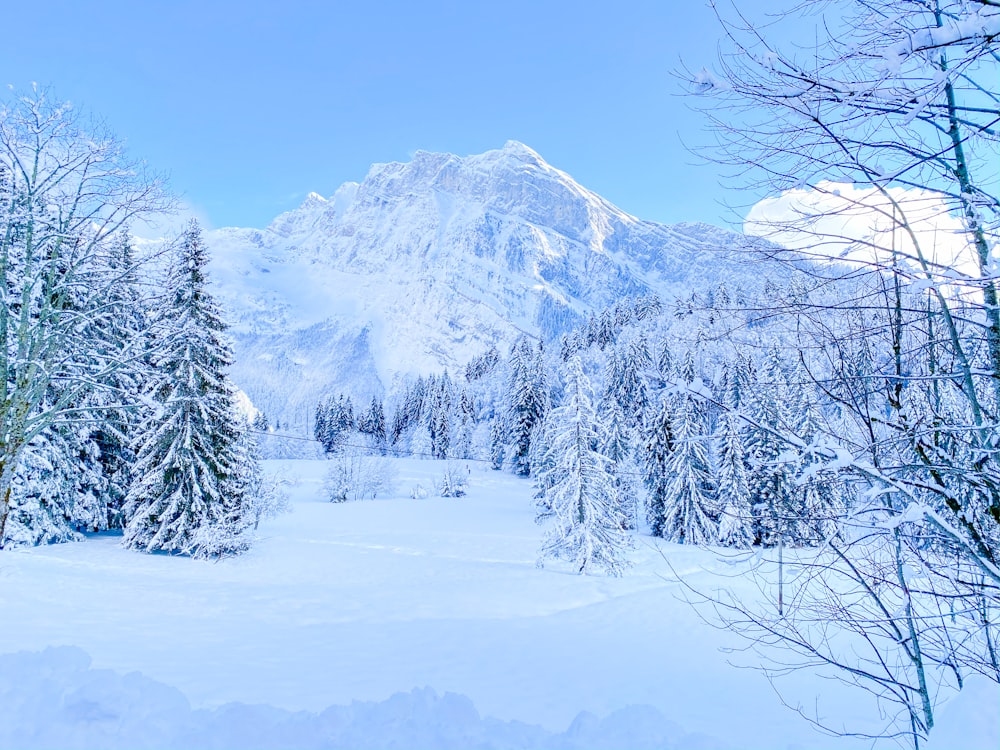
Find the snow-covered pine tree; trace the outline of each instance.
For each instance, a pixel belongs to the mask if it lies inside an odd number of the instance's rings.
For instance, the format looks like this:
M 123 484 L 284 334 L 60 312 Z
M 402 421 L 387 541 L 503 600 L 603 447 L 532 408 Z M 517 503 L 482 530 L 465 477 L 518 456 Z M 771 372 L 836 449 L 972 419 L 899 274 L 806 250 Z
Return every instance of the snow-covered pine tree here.
M 495 414 L 491 422 L 490 435 L 490 464 L 492 469 L 497 470 L 502 469 L 505 458 L 506 439 L 507 431 L 502 418 L 500 414 Z
M 362 434 L 367 435 L 372 447 L 384 456 L 386 452 L 386 426 L 383 405 L 377 397 L 373 396 L 369 408 L 358 417 L 357 422 L 358 429 Z
M 123 506 L 132 478 L 136 438 L 142 424 L 149 415 L 149 409 L 138 396 L 148 391 L 152 375 L 149 359 L 153 344 L 138 279 L 138 267 L 130 234 L 126 230 L 110 247 L 104 266 L 108 280 L 100 314 L 95 318 L 91 335 L 96 344 L 111 352 L 118 352 L 121 366 L 107 371 L 101 387 L 88 394 L 86 401 L 92 412 L 94 423 L 90 431 L 90 437 L 96 445 L 97 455 L 106 484 L 100 501 L 104 507 L 90 525 L 94 529 L 121 528 L 123 524 Z
M 451 442 L 450 455 L 460 459 L 468 459 L 474 457 L 473 441 L 476 424 L 476 413 L 474 400 L 467 388 L 463 388 L 453 409 L 454 438 Z
M 667 509 L 666 502 L 670 478 L 668 471 L 668 463 L 675 446 L 672 423 L 672 412 L 670 400 L 662 393 L 658 401 L 651 409 L 645 420 L 644 440 L 640 457 L 642 466 L 643 479 L 648 492 L 646 515 L 651 534 L 662 537 Z
M 316 417 L 314 425 L 314 436 L 321 444 L 325 453 L 329 454 L 337 452 L 349 438 L 351 432 L 355 427 L 355 419 L 353 405 L 350 398 L 340 394 L 335 398 L 331 395 L 317 407 Z
M 72 454 L 59 430 L 50 429 L 35 437 L 26 448 L 13 479 L 9 514 L 6 525 L 4 541 L 7 546 L 30 546 L 71 540 L 79 537 L 73 527 L 75 488 L 72 477 L 67 475 L 67 469 L 72 463 Z
M 746 452 L 743 440 L 745 422 L 740 415 L 740 378 L 731 368 L 724 373 L 723 398 L 726 409 L 717 422 L 719 447 L 717 481 L 717 491 L 718 505 L 721 509 L 719 518 L 718 539 L 720 545 L 742 549 L 749 548 L 754 543 L 753 520 L 746 462 Z
M 134 457 L 127 444 L 144 367 L 142 357 L 145 334 L 139 295 L 136 289 L 128 233 L 124 231 L 92 258 L 92 276 L 87 280 L 95 295 L 91 298 L 67 290 L 62 294 L 61 310 L 81 312 L 80 332 L 72 341 L 74 360 L 91 370 L 94 383 L 92 388 L 75 390 L 61 378 L 49 383 L 42 401 L 36 408 L 37 415 L 62 403 L 69 413 L 49 426 L 29 443 L 12 487 L 10 533 L 5 535 L 13 544 L 38 544 L 74 540 L 77 531 L 101 531 L 121 524 L 121 506 L 128 484 L 128 472 Z
M 583 371 L 579 358 L 573 356 L 566 366 L 564 403 L 550 415 L 546 437 L 548 442 L 546 468 L 539 480 L 544 489 L 544 503 L 552 508 L 552 526 L 546 534 L 540 552 L 540 565 L 548 558 L 567 560 L 578 573 L 588 573 L 598 567 L 613 575 L 620 575 L 627 563 L 625 551 L 632 543 L 630 535 L 623 531 L 623 520 L 615 497 L 609 459 L 597 450 L 598 432 L 590 383 Z
M 788 446 L 778 435 L 790 427 L 787 381 L 780 356 L 775 348 L 766 355 L 763 364 L 752 373 L 755 381 L 751 390 L 753 395 L 752 414 L 755 425 L 749 432 L 746 444 L 750 473 L 748 477 L 754 518 L 755 543 L 765 546 L 774 546 L 782 542 L 786 544 L 795 542 L 795 531 L 801 516 L 795 510 L 796 502 L 793 496 L 794 482 L 788 464 L 777 460 Z
M 510 371 L 506 400 L 508 407 L 507 427 L 510 431 L 507 440 L 509 446 L 505 457 L 512 471 L 517 475 L 528 476 L 531 470 L 529 456 L 532 431 L 545 414 L 546 404 L 544 381 L 544 370 L 534 347 L 526 336 L 521 336 L 513 346 L 508 364 Z
M 642 375 L 652 364 L 651 358 L 644 341 L 640 338 L 632 338 L 615 348 L 608 362 L 604 397 L 603 402 L 613 401 L 617 403 L 629 429 L 639 429 L 641 414 L 645 412 L 649 403 L 648 389 Z
M 427 425 L 430 438 L 430 454 L 437 459 L 443 459 L 447 458 L 451 437 L 451 427 L 450 420 L 453 397 L 453 389 L 450 377 L 447 371 L 436 381 L 435 386 L 429 395 L 429 412 L 427 416 Z
M 329 410 L 326 401 L 321 401 L 316 405 L 313 427 L 314 438 L 322 445 L 325 452 L 327 447 L 326 435 L 328 430 Z
M 248 469 L 254 462 L 245 449 L 242 439 L 245 428 L 235 410 L 234 389 L 225 373 L 232 361 L 231 349 L 223 334 L 227 327 L 209 293 L 204 269 L 208 259 L 198 224 L 192 220 L 181 237 L 167 284 L 167 304 L 159 320 L 161 348 L 151 358 L 159 376 L 153 395 L 162 408 L 148 420 L 137 453 L 135 479 L 126 498 L 124 545 L 135 550 L 189 553 L 198 556 L 232 553 L 245 549 L 254 520 L 248 510 Z
M 613 483 L 620 512 L 626 522 L 626 529 L 636 529 L 639 521 L 639 500 L 633 476 L 638 474 L 638 468 L 632 458 L 631 432 L 627 426 L 627 421 L 617 401 L 604 399 L 598 413 L 599 441 L 599 449 L 611 462 L 610 470 L 613 476 Z
M 558 458 L 554 452 L 549 449 L 551 445 L 551 438 L 550 434 L 554 428 L 553 417 L 554 411 L 550 410 L 536 427 L 531 447 L 530 456 L 534 481 L 535 521 L 540 524 L 551 518 L 554 512 L 551 494 L 551 482 L 557 479 L 558 475 L 553 473 L 554 461 Z
M 811 457 L 799 461 L 799 475 L 793 494 L 795 507 L 801 509 L 804 518 L 797 525 L 796 540 L 806 544 L 817 544 L 834 537 L 838 532 L 846 510 L 845 498 L 847 489 L 834 473 L 823 470 L 818 464 L 827 463 L 822 459 Z M 809 446 L 815 441 L 821 430 L 822 418 L 813 385 L 801 361 L 793 373 L 793 381 L 798 394 L 793 427 L 796 435 Z
M 688 544 L 709 545 L 717 542 L 718 528 L 715 519 L 715 489 L 713 485 L 706 443 L 709 434 L 705 406 L 688 386 L 678 395 L 672 417 L 672 428 L 674 447 L 668 458 L 666 472 L 668 479 L 664 493 L 664 516 L 660 535 L 671 541 Z M 692 355 L 687 352 L 680 373 L 689 387 L 695 381 L 695 375 Z

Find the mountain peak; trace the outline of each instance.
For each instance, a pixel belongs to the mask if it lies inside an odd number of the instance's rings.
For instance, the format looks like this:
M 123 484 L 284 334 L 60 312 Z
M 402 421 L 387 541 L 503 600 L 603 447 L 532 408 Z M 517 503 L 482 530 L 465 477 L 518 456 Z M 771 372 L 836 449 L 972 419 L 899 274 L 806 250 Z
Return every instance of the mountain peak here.
M 410 161 L 373 165 L 361 183 L 345 183 L 328 199 L 311 193 L 300 208 L 280 216 L 264 231 L 220 234 L 209 239 L 223 250 L 218 267 L 226 280 L 219 299 L 236 313 L 231 331 L 238 350 L 232 376 L 258 407 L 282 422 L 311 412 L 329 382 L 365 400 L 407 373 L 455 370 L 493 345 L 503 349 L 525 332 L 551 341 L 617 300 L 655 292 L 667 296 L 716 279 L 729 256 L 707 251 L 736 244 L 723 230 L 691 225 L 677 228 L 637 220 L 581 186 L 526 145 L 512 139 L 499 148 L 466 157 L 427 151 L 414 152 Z
M 523 143 L 516 140 L 507 140 L 504 145 L 501 151 L 508 155 L 515 156 L 522 159 L 529 159 L 541 163 L 545 163 L 544 159 L 540 155 L 540 154 Z

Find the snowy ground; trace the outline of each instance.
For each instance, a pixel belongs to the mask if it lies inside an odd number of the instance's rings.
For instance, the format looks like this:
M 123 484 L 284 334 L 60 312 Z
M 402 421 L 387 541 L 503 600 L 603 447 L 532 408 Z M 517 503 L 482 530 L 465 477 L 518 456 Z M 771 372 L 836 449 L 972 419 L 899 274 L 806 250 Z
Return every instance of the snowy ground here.
M 177 726 L 150 736 L 150 745 L 184 744 L 185 731 L 219 747 L 249 743 L 218 728 L 296 723 L 304 734 L 275 733 L 274 744 L 318 746 L 326 717 L 286 713 L 370 701 L 337 713 L 343 746 L 419 746 L 482 746 L 611 747 L 870 747 L 870 743 L 823 735 L 781 704 L 761 673 L 731 666 L 719 647 L 742 645 L 735 636 L 707 627 L 684 601 L 671 567 L 693 585 L 716 586 L 722 564 L 709 552 L 642 539 L 624 578 L 584 577 L 534 565 L 541 531 L 533 522 L 530 483 L 473 466 L 469 495 L 463 498 L 409 497 L 418 483 L 430 491 L 444 464 L 400 459 L 391 496 L 371 501 L 331 505 L 321 497 L 325 461 L 268 462 L 289 480 L 293 512 L 263 523 L 260 543 L 246 556 L 214 563 L 124 551 L 115 536 L 98 536 L 81 543 L 0 552 L 0 655 L 66 645 L 83 649 L 0 657 L 0 746 L 86 746 L 86 727 L 103 727 L 103 746 L 112 746 L 108 726 L 129 738 L 120 715 L 148 692 Z M 875 730 L 882 725 L 865 695 L 801 672 L 782 683 L 787 696 L 858 728 Z M 45 734 L 37 726 L 61 694 L 68 733 Z M 967 745 L 994 741 L 995 722 L 971 736 L 956 735 Z M 431 725 L 473 727 L 458 738 L 420 731 Z M 190 713 L 184 695 L 194 709 L 215 709 L 228 703 L 267 704 L 277 709 L 225 709 Z M 268 746 L 268 733 L 260 728 L 250 745 Z M 989 685 L 976 705 L 990 705 Z M 2 697 L 21 694 L 19 705 Z

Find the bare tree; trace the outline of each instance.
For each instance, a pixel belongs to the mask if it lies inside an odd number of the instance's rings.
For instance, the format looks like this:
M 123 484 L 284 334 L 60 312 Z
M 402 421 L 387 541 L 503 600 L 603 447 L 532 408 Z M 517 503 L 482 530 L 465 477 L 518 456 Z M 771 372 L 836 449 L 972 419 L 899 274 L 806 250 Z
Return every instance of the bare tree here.
M 107 382 L 109 373 L 124 366 L 135 353 L 100 347 L 87 337 L 98 319 L 109 312 L 104 306 L 108 288 L 116 282 L 102 262 L 130 221 L 168 207 L 160 182 L 146 174 L 141 164 L 127 160 L 120 143 L 98 125 L 86 126 L 69 104 L 51 102 L 45 93 L 36 89 L 0 107 L 0 293 L 4 297 L 0 310 L 0 363 L 7 376 L 0 383 L 0 548 L 10 507 L 12 480 L 25 449 L 31 440 L 59 420 L 69 418 L 85 393 Z
M 918 741 L 932 729 L 936 687 L 949 682 L 959 688 L 970 670 L 998 679 L 995 614 L 1000 603 L 1000 313 L 995 252 L 1000 224 L 997 167 L 1000 162 L 1000 3 L 992 0 L 845 0 L 823 4 L 815 39 L 780 48 L 737 10 L 718 14 L 727 43 L 716 70 L 684 75 L 694 93 L 706 95 L 704 110 L 719 138 L 714 158 L 730 166 L 740 187 L 784 194 L 784 214 L 754 213 L 754 230 L 795 249 L 770 248 L 769 258 L 787 261 L 797 280 L 760 312 L 781 327 L 809 387 L 818 389 L 833 417 L 808 441 L 783 424 L 775 428 L 798 462 L 838 472 L 859 489 L 859 499 L 839 523 L 841 532 L 800 565 L 782 613 L 775 615 L 738 602 L 715 600 L 719 613 L 761 645 L 797 655 L 783 666 L 826 665 L 904 710 L 905 722 L 886 729 Z M 943 233 L 925 229 L 934 222 L 950 228 L 951 252 L 942 252 Z M 804 3 L 790 13 L 811 12 L 816 4 Z

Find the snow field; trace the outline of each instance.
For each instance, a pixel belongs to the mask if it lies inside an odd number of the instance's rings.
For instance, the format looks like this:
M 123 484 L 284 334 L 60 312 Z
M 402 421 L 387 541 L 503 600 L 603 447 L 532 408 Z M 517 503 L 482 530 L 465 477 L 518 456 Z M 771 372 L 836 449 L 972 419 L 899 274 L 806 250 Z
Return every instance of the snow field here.
M 102 535 L 77 543 L 0 552 L 0 610 L 5 614 L 0 653 L 75 645 L 74 649 L 0 657 L 1 747 L 183 747 L 191 735 L 213 747 L 257 746 L 344 747 L 868 747 L 870 743 L 821 735 L 780 703 L 759 672 L 731 667 L 726 658 L 752 664 L 750 654 L 723 655 L 718 648 L 744 645 L 731 634 L 708 627 L 686 602 L 671 569 L 696 586 L 720 586 L 714 572 L 732 573 L 709 552 L 641 537 L 624 577 L 578 576 L 551 564 L 540 570 L 534 564 L 543 531 L 534 524 L 530 482 L 471 465 L 468 497 L 436 498 L 432 488 L 445 469 L 442 462 L 387 458 L 394 471 L 393 490 L 386 499 L 331 505 L 321 496 L 325 461 L 274 461 L 266 467 L 287 478 L 293 512 L 262 523 L 259 543 L 245 556 L 214 562 L 125 551 L 118 536 Z M 880 726 L 865 694 L 798 672 L 782 684 L 801 704 L 853 726 Z M 409 497 L 418 484 L 431 492 L 425 499 Z M 742 586 L 739 576 L 725 578 L 726 585 Z

